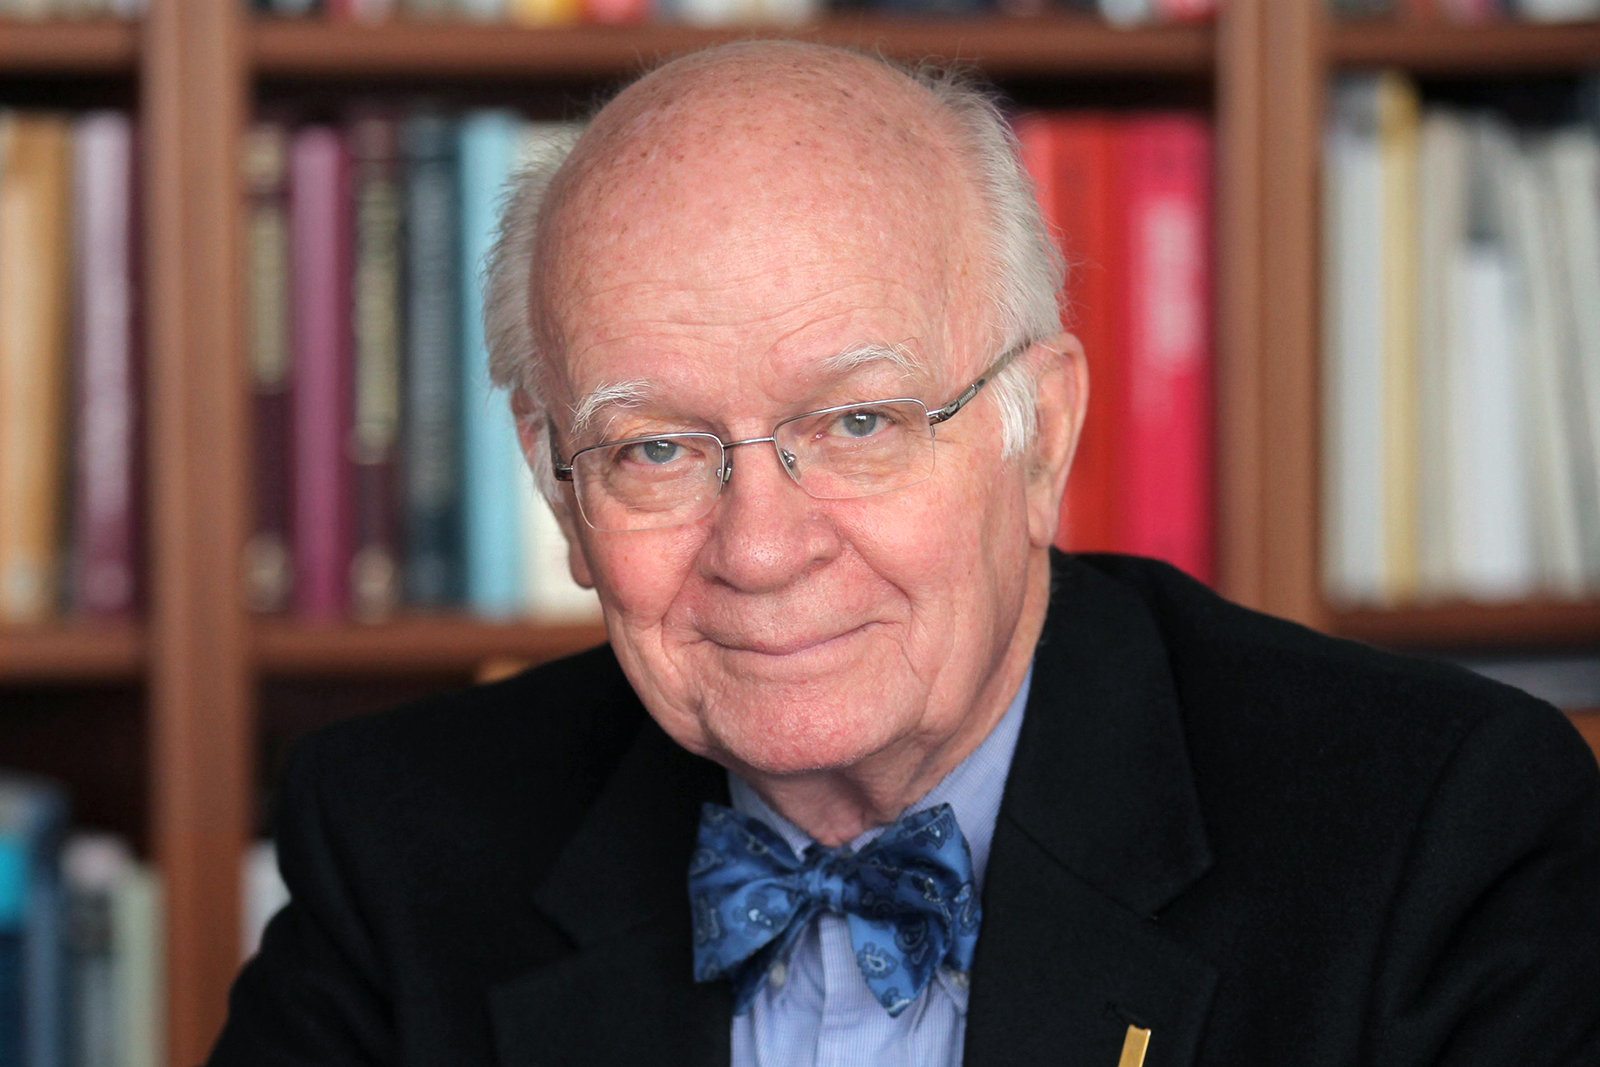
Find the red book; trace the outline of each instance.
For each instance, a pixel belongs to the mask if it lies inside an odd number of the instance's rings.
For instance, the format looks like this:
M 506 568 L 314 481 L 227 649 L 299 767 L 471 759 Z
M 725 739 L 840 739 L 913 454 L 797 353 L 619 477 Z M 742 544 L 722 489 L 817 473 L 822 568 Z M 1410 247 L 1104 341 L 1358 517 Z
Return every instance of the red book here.
M 135 610 L 140 570 L 138 368 L 137 362 L 136 227 L 134 188 L 134 134 L 130 116 L 117 112 L 92 112 L 78 119 L 73 130 L 75 278 L 75 406 L 76 464 L 73 511 L 74 608 L 89 615 L 124 616 Z
M 324 621 L 344 614 L 352 553 L 351 468 L 345 447 L 352 431 L 351 340 L 351 203 L 348 160 L 339 131 L 325 126 L 307 126 L 295 134 L 291 151 L 291 229 L 293 368 L 292 557 L 294 561 L 293 606 L 302 617 Z
M 582 21 L 590 23 L 603 24 L 625 24 L 646 21 L 652 17 L 654 4 L 651 0 L 581 0 Z
M 1118 511 L 1120 505 L 1117 436 L 1123 393 L 1118 315 L 1126 280 L 1117 222 L 1123 204 L 1117 175 L 1118 157 L 1115 122 L 1104 114 L 1083 113 L 1060 115 L 1055 121 L 1056 215 L 1064 235 L 1064 252 L 1069 268 L 1066 297 L 1067 325 L 1084 346 L 1089 370 L 1089 405 L 1063 500 L 1057 545 L 1068 551 L 1112 551 L 1120 549 Z
M 1207 582 L 1213 575 L 1213 436 L 1211 320 L 1211 131 L 1198 116 L 1164 114 L 1129 119 L 1120 131 L 1122 183 L 1127 206 L 1122 223 L 1127 285 L 1122 307 L 1126 332 L 1126 389 L 1120 435 L 1123 471 L 1118 487 L 1124 511 L 1121 544 L 1126 551 L 1165 559 Z

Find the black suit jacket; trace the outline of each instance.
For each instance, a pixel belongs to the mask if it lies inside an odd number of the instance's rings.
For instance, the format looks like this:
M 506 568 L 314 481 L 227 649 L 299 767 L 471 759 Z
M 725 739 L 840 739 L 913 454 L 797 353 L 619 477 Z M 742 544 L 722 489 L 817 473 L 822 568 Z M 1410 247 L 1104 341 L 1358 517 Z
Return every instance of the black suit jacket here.
M 1600 778 L 1588 749 L 1553 708 L 1458 670 L 1393 657 L 1236 608 L 1162 564 L 1120 557 L 1060 558 L 1027 708 L 989 859 L 964 1051 L 966 1067 L 1061 1064 L 1115 1067 L 1129 1022 L 1152 1029 L 1146 1065 L 1575 1064 L 1600 1062 Z M 281 866 L 294 896 L 237 982 L 213 1065 L 723 1065 L 729 1060 L 730 996 L 725 984 L 693 985 L 685 869 L 702 800 L 727 801 L 724 771 L 679 749 L 649 720 L 605 647 L 501 683 L 334 727 L 299 746 L 278 816 Z

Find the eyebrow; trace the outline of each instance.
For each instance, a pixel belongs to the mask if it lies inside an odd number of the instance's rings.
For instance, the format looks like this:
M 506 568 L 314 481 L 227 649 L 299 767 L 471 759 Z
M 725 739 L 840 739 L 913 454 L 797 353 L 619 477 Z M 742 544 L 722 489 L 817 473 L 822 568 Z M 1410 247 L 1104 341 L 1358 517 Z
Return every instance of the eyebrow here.
M 599 385 L 572 405 L 572 435 L 574 440 L 581 439 L 588 431 L 595 417 L 602 409 L 612 406 L 625 408 L 635 406 L 650 398 L 653 392 L 652 383 L 645 379 L 632 379 Z
M 592 427 L 597 416 L 608 407 L 628 408 L 637 406 L 652 398 L 655 393 L 654 383 L 647 379 L 637 378 L 602 384 L 591 390 L 573 404 L 571 433 L 574 440 L 582 439 Z M 820 360 L 820 366 L 826 374 L 842 375 L 881 364 L 891 364 L 907 376 L 923 374 L 927 365 L 904 344 L 861 343 Z
M 927 368 L 925 362 L 918 357 L 904 344 L 887 345 L 878 343 L 863 343 L 846 349 L 821 361 L 821 365 L 824 371 L 837 374 L 853 371 L 880 363 L 887 363 L 898 367 L 905 376 L 925 375 Z

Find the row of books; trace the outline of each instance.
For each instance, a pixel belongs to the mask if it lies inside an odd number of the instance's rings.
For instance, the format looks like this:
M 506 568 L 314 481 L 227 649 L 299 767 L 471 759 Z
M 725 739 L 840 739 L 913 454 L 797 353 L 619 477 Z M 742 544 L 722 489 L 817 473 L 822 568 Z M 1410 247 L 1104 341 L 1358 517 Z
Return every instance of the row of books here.
M 0 622 L 33 622 L 64 611 L 113 616 L 133 612 L 139 597 L 142 562 L 139 532 L 138 275 L 134 128 L 126 113 L 99 111 L 80 115 L 0 110 Z
M 165 1060 L 162 898 L 156 873 L 137 861 L 125 840 L 108 834 L 67 834 L 68 802 L 64 790 L 47 780 L 0 771 L 0 1067 L 161 1067 Z
M 255 520 L 245 562 L 251 603 L 259 612 L 291 611 L 302 618 L 382 620 L 401 607 L 466 608 L 485 616 L 595 617 L 598 602 L 569 577 L 566 541 L 522 460 L 506 397 L 491 390 L 486 367 L 480 268 L 491 240 L 498 198 L 518 160 L 542 138 L 565 134 L 563 125 L 529 123 L 507 110 L 476 111 L 456 118 L 425 109 L 402 115 L 375 107 L 354 110 L 342 124 L 257 123 L 248 134 L 244 164 L 247 191 L 247 344 L 253 383 Z
M 1496 114 L 1421 106 L 1414 85 L 1393 72 L 1349 77 L 1336 85 L 1325 154 L 1323 559 L 1326 589 L 1339 601 L 1378 604 L 1457 598 L 1494 601 L 1534 596 L 1579 597 L 1600 592 L 1600 141 L 1589 124 L 1518 129 Z
M 1200 115 L 1178 112 L 1117 115 L 1098 113 L 1025 114 L 1015 121 L 1023 158 L 1070 269 L 1065 296 L 1067 324 L 1084 344 L 1090 368 L 1089 407 L 1062 506 L 1058 542 L 1065 550 L 1130 552 L 1162 558 L 1209 582 L 1214 571 L 1212 348 L 1212 134 L 1208 121 Z
M 142 16 L 146 9 L 146 0 L 0 0 L 0 19 L 15 19 L 33 21 L 49 19 L 75 19 L 100 17 L 135 18 Z
M 1336 15 L 1347 17 L 1398 16 L 1414 22 L 1445 22 L 1468 25 L 1489 23 L 1509 19 L 1549 23 L 1571 22 L 1600 18 L 1600 0 L 1328 0 L 1330 8 Z
M 251 0 L 258 11 L 279 16 L 321 15 L 346 21 L 382 21 L 394 18 L 437 18 L 460 17 L 481 20 L 506 20 L 526 25 L 550 26 L 580 23 L 624 24 L 656 20 L 708 25 L 795 24 L 822 17 L 830 10 L 871 10 L 893 14 L 967 15 L 991 12 L 1028 16 L 1054 11 L 1101 15 L 1115 25 L 1129 26 L 1164 21 L 1190 21 L 1214 16 L 1219 0 Z M 0 0 L 0 2 L 51 3 L 57 0 Z

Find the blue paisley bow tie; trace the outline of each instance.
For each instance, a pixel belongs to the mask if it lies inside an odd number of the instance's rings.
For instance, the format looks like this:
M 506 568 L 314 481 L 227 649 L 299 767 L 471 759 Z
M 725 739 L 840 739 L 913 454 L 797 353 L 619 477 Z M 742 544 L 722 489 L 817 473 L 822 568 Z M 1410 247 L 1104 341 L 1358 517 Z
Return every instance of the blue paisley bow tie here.
M 943 962 L 958 972 L 970 971 L 981 915 L 968 846 L 949 803 L 905 816 L 860 851 L 812 846 L 802 859 L 767 825 L 717 804 L 703 805 L 697 847 L 691 859 L 688 880 L 693 920 L 695 980 L 704 982 L 726 977 L 733 982 L 736 1014 L 746 1012 L 773 962 L 785 957 L 812 919 L 825 910 L 846 918 L 858 965 L 873 995 L 891 1016 L 899 1015 L 921 993 Z

